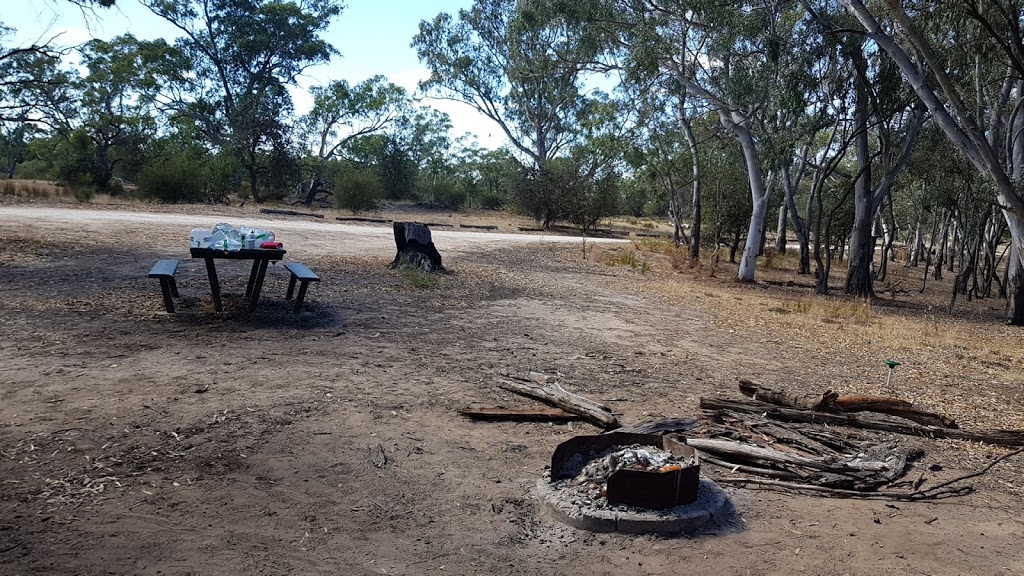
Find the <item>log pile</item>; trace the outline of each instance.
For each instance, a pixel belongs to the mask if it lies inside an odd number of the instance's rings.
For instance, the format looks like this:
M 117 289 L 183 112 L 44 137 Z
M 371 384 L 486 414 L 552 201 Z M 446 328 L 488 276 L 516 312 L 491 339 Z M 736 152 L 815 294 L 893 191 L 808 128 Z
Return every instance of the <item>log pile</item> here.
M 702 471 L 720 483 L 753 486 L 763 486 L 829 496 L 921 500 L 958 496 L 974 490 L 963 481 L 981 475 L 1001 460 L 1024 452 L 1024 430 L 962 430 L 951 417 L 927 411 L 904 400 L 886 397 L 844 396 L 830 390 L 818 395 L 798 394 L 769 388 L 742 378 L 738 390 L 749 399 L 700 398 L 699 406 L 703 414 L 699 419 L 679 418 L 622 426 L 609 407 L 567 391 L 555 376 L 535 372 L 517 373 L 502 371 L 496 386 L 555 407 L 542 409 L 464 408 L 462 415 L 476 419 L 535 419 L 561 422 L 574 415 L 606 431 L 677 434 L 701 454 Z M 928 438 L 946 438 L 1020 447 L 994 460 L 979 472 L 937 483 L 922 472 L 908 473 L 922 455 Z

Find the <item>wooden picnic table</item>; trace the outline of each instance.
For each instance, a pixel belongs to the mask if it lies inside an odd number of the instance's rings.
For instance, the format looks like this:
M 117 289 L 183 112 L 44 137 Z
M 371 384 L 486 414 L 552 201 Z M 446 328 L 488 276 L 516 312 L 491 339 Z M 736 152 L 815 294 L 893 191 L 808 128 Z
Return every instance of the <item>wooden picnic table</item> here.
M 215 308 L 218 313 L 223 311 L 220 293 L 220 287 L 214 262 L 217 259 L 240 260 L 253 260 L 252 266 L 246 290 L 246 296 L 249 302 L 248 311 L 254 311 L 257 307 L 267 267 L 270 261 L 281 261 L 286 253 L 285 249 L 242 249 L 235 251 L 229 251 L 210 248 L 200 248 L 192 247 L 190 250 L 192 258 L 201 258 L 205 260 Z

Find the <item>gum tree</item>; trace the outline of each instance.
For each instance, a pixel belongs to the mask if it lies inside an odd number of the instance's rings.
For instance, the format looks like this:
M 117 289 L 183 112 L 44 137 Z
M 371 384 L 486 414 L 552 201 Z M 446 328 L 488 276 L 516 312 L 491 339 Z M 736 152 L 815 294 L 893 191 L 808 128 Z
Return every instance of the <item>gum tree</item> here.
M 1021 183 L 1024 178 L 1024 46 L 1021 21 L 1022 5 L 1018 0 L 994 0 L 984 3 L 966 3 L 923 2 L 910 14 L 898 0 L 884 0 L 869 7 L 859 0 L 840 0 L 847 12 L 855 17 L 866 36 L 890 57 L 947 138 L 989 179 L 1011 235 L 1011 251 L 1008 269 L 1008 323 L 1024 326 L 1024 187 Z M 990 88 L 979 81 L 983 74 L 964 73 L 964 50 L 973 50 L 980 57 L 972 60 L 976 70 L 992 67 L 1003 79 Z M 953 43 L 958 37 L 946 31 L 962 26 L 966 21 L 976 24 L 973 44 Z
M 260 160 L 265 155 L 279 154 L 288 147 L 286 117 L 293 107 L 286 88 L 295 84 L 298 76 L 309 67 L 327 61 L 335 51 L 321 36 L 335 16 L 341 12 L 341 5 L 333 0 L 140 0 L 155 14 L 170 23 L 182 33 L 166 56 L 162 69 L 165 79 L 163 105 L 170 114 L 190 119 L 213 146 L 230 151 L 249 175 L 250 191 L 254 200 L 259 201 Z

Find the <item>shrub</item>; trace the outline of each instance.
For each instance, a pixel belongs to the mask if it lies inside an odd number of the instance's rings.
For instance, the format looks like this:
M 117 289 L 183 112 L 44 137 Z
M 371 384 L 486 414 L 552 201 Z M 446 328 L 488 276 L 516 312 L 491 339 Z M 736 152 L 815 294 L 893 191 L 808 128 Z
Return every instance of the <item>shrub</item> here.
M 505 199 L 501 194 L 494 192 L 485 192 L 480 195 L 479 199 L 480 207 L 489 210 L 499 210 L 505 205 Z
M 367 170 L 359 169 L 352 169 L 342 174 L 335 183 L 334 190 L 334 200 L 336 207 L 349 210 L 355 213 L 377 209 L 379 203 L 383 197 L 383 190 L 375 174 Z
M 463 208 L 467 200 L 468 196 L 464 188 L 457 184 L 447 186 L 442 186 L 432 194 L 435 204 L 452 211 L 458 211 Z
M 147 164 L 139 173 L 138 183 L 141 194 L 166 203 L 183 203 L 202 202 L 207 199 L 205 187 L 204 168 L 198 159 L 186 153 L 172 152 Z

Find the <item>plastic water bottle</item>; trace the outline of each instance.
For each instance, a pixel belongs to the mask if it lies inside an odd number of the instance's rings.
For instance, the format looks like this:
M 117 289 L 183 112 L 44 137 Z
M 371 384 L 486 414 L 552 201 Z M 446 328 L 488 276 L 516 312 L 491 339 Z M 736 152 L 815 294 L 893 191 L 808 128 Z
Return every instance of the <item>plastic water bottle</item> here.
M 212 231 L 205 229 L 192 229 L 190 236 L 190 247 L 197 248 L 209 248 L 212 241 Z

